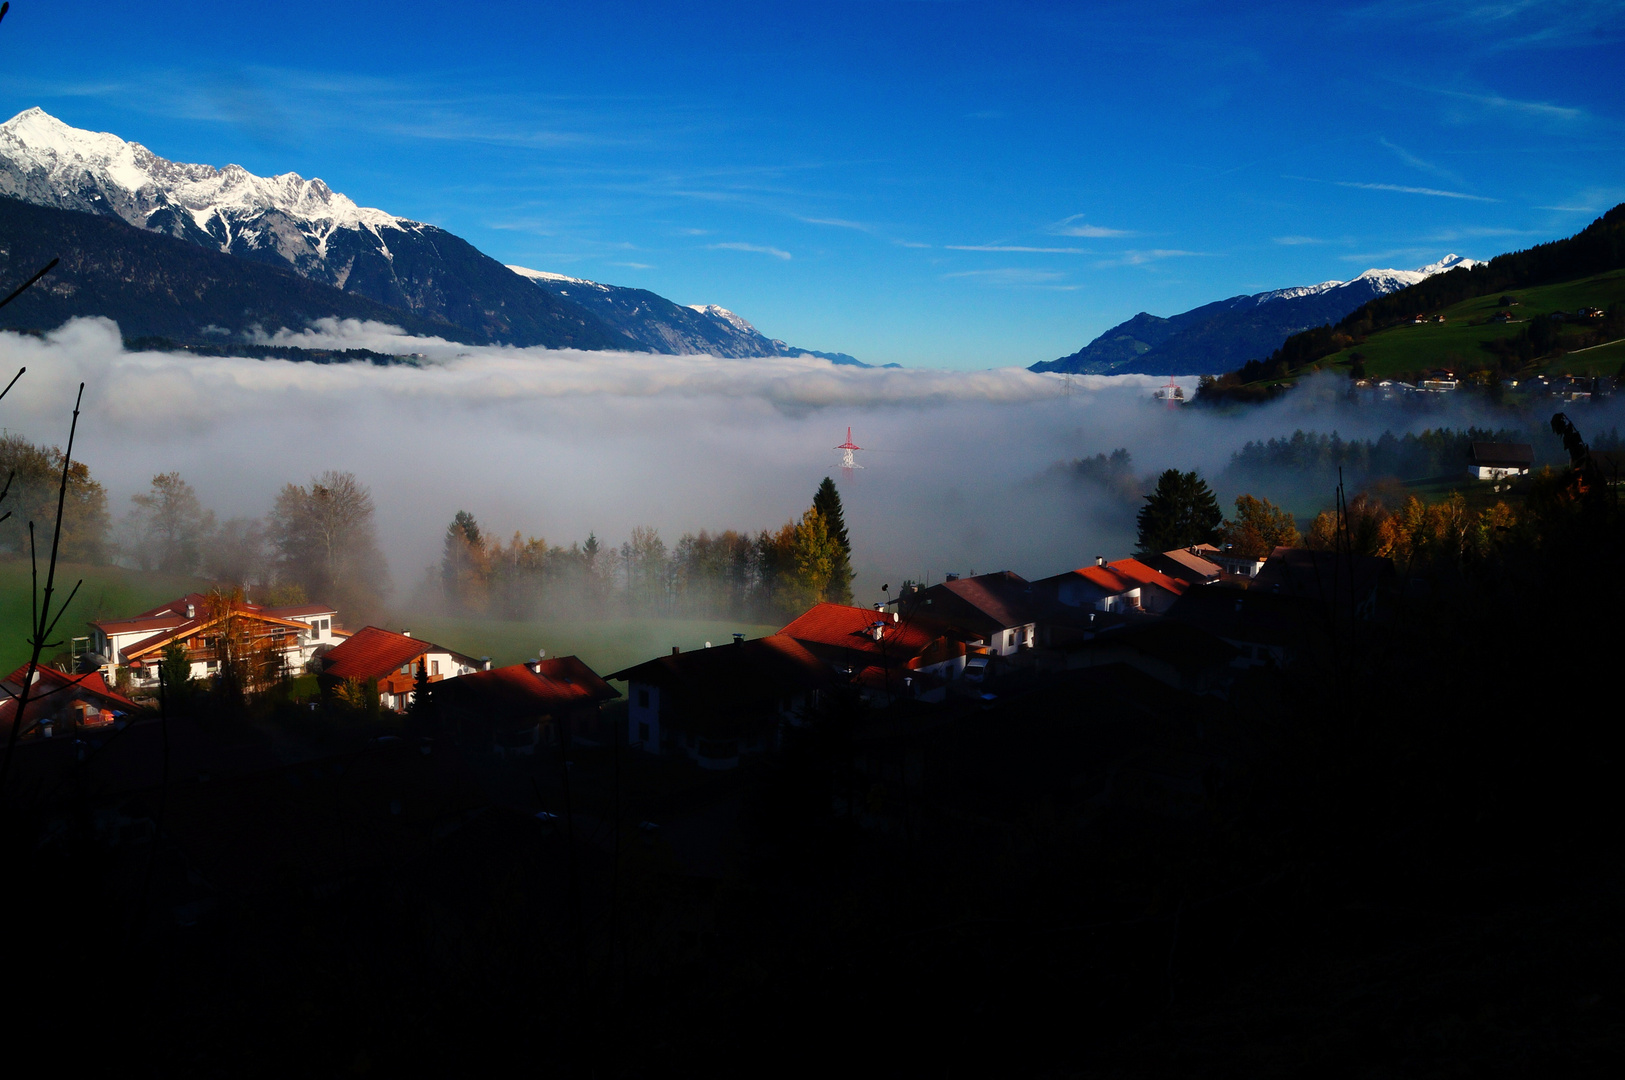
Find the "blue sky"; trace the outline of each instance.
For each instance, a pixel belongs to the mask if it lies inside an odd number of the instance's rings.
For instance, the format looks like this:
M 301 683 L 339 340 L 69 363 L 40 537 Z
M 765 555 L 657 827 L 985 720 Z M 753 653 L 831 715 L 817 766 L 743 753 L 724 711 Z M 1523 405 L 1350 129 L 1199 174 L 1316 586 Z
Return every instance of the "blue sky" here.
M 1306 5 L 871 3 L 241 5 L 152 2 L 139 6 L 18 0 L 0 30 L 0 112 L 38 105 L 76 126 L 113 131 L 170 158 L 321 177 L 359 202 L 450 228 L 499 260 L 653 290 L 682 303 L 721 303 L 792 344 L 910 365 L 977 368 L 1051 360 L 1141 309 L 1167 315 L 1226 295 L 1351 276 L 1370 266 L 1414 267 L 1453 251 L 1481 258 L 1571 233 L 1625 197 L 1625 3 L 1386 3 Z

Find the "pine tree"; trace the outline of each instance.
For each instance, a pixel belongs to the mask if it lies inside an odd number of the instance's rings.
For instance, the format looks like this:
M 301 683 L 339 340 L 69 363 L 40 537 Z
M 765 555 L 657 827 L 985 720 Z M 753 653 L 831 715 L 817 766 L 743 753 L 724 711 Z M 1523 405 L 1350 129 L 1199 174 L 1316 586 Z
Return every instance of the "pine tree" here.
M 832 479 L 826 476 L 815 493 L 812 507 L 822 518 L 828 537 L 839 549 L 834 555 L 828 583 L 824 591 L 826 600 L 835 603 L 850 604 L 853 598 L 851 583 L 853 575 L 850 561 L 851 545 L 844 518 L 840 496 Z
M 1139 550 L 1144 553 L 1162 552 L 1213 541 L 1223 516 L 1214 494 L 1195 471 L 1183 473 L 1170 468 L 1160 475 L 1155 490 L 1147 496 L 1137 518 Z

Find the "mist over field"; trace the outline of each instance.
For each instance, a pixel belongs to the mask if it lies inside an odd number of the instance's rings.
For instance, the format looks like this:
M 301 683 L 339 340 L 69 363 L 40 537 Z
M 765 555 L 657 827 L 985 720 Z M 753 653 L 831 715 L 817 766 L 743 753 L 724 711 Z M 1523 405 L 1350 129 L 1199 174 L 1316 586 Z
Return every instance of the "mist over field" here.
M 263 515 L 280 487 L 328 469 L 353 471 L 371 489 L 398 602 L 405 602 L 439 555 L 443 531 L 456 510 L 472 511 L 489 536 L 523 532 L 565 546 L 592 533 L 618 545 L 636 525 L 655 525 L 669 544 L 687 531 L 772 528 L 804 510 L 822 476 L 837 478 L 853 540 L 858 601 L 878 599 L 882 582 L 1011 568 L 1029 578 L 1056 573 L 1103 554 L 1119 558 L 1133 547 L 1133 502 L 1056 476 L 1053 464 L 1126 446 L 1141 477 L 1169 467 L 1200 470 L 1229 501 L 1223 470 L 1246 440 L 1286 436 L 1299 427 L 1358 438 L 1444 426 L 1507 426 L 1462 398 L 1429 410 L 1349 405 L 1338 397 L 1343 381 L 1327 375 L 1269 406 L 1229 414 L 1164 408 L 1151 401 L 1152 377 L 1074 377 L 1069 394 L 1060 378 L 1011 368 L 974 372 L 841 368 L 816 359 L 747 359 L 469 347 L 432 338 L 412 338 L 382 324 L 332 323 L 264 339 L 266 343 L 421 355 L 415 366 L 337 365 L 126 351 L 112 322 L 85 318 L 41 338 L 0 334 L 0 364 L 29 370 L 0 407 L 0 423 L 36 442 L 62 444 L 77 382 L 87 383 L 76 454 L 106 487 L 115 519 L 157 473 L 178 469 L 220 518 Z M 1287 473 L 1263 496 L 1309 504 L 1321 497 Z M 848 424 L 865 467 L 849 482 L 836 467 Z

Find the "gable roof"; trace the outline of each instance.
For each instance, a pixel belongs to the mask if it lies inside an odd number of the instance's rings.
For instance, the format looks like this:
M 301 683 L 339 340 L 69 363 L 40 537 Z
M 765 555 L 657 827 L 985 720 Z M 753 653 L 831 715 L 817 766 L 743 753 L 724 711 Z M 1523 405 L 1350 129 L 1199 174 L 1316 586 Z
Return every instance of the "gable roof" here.
M 1175 549 L 1170 551 L 1140 556 L 1141 562 L 1167 575 L 1191 584 L 1197 584 L 1217 579 L 1223 575 L 1223 568 L 1197 552 L 1185 549 Z M 1215 555 L 1218 550 L 1209 548 Z
M 897 660 L 918 656 L 952 630 L 939 620 L 919 615 L 919 608 L 913 609 L 907 617 L 896 620 L 888 613 L 860 607 L 824 602 L 815 605 L 782 629 L 780 633 L 796 640 L 817 655 L 839 658 L 852 654 Z M 872 631 L 878 623 L 882 637 L 876 641 Z
M 1105 596 L 1118 595 L 1145 586 L 1159 587 L 1176 596 L 1182 595 L 1189 586 L 1184 582 L 1171 577 L 1135 559 L 1124 559 L 1101 566 L 1097 565 L 1080 568 L 1071 572 L 1102 591 Z M 1068 575 L 1060 575 L 1059 579 L 1065 579 Z
M 827 682 L 827 665 L 794 638 L 782 633 L 658 658 L 612 673 L 605 678 L 687 690 L 710 698 L 740 701 L 758 698 L 778 698 L 785 687 L 806 688 Z
M 127 714 L 137 713 L 141 709 L 136 703 L 110 689 L 99 672 L 76 676 L 41 665 L 36 670 L 36 678 L 24 720 L 25 726 L 45 716 L 54 715 L 65 703 L 77 700 L 94 704 L 99 708 Z M 8 730 L 15 716 L 28 666 L 24 664 L 0 682 L 0 730 Z
M 1040 611 L 1047 606 L 1042 596 L 1035 594 L 1028 580 L 1008 571 L 943 582 L 920 591 L 908 600 L 909 617 L 927 613 L 934 619 L 970 629 L 983 635 L 1036 621 Z
M 284 618 L 294 618 L 337 614 L 337 609 L 323 603 L 306 603 L 302 604 L 266 607 L 262 609 L 268 614 Z
M 574 655 L 477 672 L 445 680 L 434 687 L 436 700 L 467 709 L 475 709 L 492 718 L 528 718 L 563 712 L 618 697 L 619 693 Z
M 1130 558 L 1110 563 L 1106 566 L 1121 576 L 1142 586 L 1148 585 L 1163 589 L 1177 596 L 1182 595 L 1189 586 L 1186 582 L 1171 577 L 1136 559 Z
M 475 660 L 427 640 L 416 638 L 368 625 L 335 646 L 323 656 L 322 675 L 336 678 L 357 679 L 381 678 L 431 652 L 443 652 L 466 664 L 478 666 Z
M 121 657 L 127 661 L 134 661 L 147 656 L 169 644 L 193 634 L 219 624 L 229 613 L 211 615 L 207 610 L 199 610 L 196 617 L 165 628 L 120 650 Z M 253 609 L 247 605 L 235 605 L 229 615 L 300 632 L 306 629 L 305 624 L 292 620 L 267 615 L 261 610 Z

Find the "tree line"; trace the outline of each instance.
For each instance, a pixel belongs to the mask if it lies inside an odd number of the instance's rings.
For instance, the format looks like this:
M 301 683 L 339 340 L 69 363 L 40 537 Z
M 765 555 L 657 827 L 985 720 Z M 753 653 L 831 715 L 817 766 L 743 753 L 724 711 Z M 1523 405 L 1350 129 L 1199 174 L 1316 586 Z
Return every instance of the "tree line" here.
M 637 526 L 619 547 L 601 542 L 595 533 L 566 547 L 516 531 L 507 541 L 486 534 L 473 514 L 460 510 L 446 528 L 436 586 L 447 608 L 458 615 L 524 619 L 543 614 L 587 615 L 750 616 L 769 622 L 793 616 L 819 601 L 851 603 L 851 544 L 837 487 L 826 476 L 804 513 L 774 529 L 685 533 L 669 546 L 654 526 Z
M 82 460 L 69 465 L 62 525 L 61 556 L 64 561 L 122 565 L 147 571 L 196 576 L 247 591 L 251 600 L 278 603 L 321 601 L 362 618 L 379 610 L 389 591 L 389 570 L 377 539 L 371 491 L 350 472 L 327 470 L 305 484 L 285 483 L 264 516 L 218 520 L 178 471 L 155 475 L 147 489 L 132 496 L 128 510 L 115 521 L 105 489 Z M 12 478 L 6 505 L 15 512 L 0 523 L 0 551 L 26 556 L 29 542 L 26 522 L 35 521 L 36 546 L 49 546 L 63 456 L 59 447 L 34 444 L 21 435 L 0 435 L 0 476 Z
M 1339 468 L 1346 483 L 1357 485 L 1371 478 L 1390 477 L 1407 480 L 1458 473 L 1467 467 L 1473 442 L 1527 443 L 1546 450 L 1537 425 L 1528 429 L 1443 428 L 1399 435 L 1387 430 L 1376 439 L 1344 439 L 1335 431 L 1330 433 L 1296 430 L 1291 436 L 1248 442 L 1232 454 L 1225 479 L 1241 483 L 1257 483 L 1283 471 L 1309 477 L 1329 488 L 1335 484 Z M 1621 440 L 1617 429 L 1610 429 L 1592 442 L 1599 451 L 1617 449 Z M 1548 456 L 1541 463 L 1557 464 L 1559 459 Z

